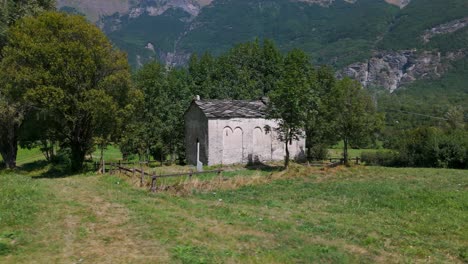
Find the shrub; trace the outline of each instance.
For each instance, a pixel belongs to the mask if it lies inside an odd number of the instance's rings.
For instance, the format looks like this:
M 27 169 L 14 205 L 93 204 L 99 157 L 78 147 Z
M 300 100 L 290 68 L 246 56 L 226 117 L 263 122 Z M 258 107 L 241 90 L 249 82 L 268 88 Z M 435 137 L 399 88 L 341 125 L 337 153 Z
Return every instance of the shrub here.
M 60 148 L 57 153 L 52 159 L 52 163 L 54 164 L 58 164 L 70 166 L 71 164 L 71 150 L 68 148 Z
M 463 130 L 451 130 L 445 131 L 438 128 L 428 127 L 430 128 L 419 128 L 402 133 L 400 137 L 395 138 L 393 144 L 397 152 L 368 152 L 362 154 L 362 161 L 369 165 L 394 166 L 423 167 L 449 168 L 464 169 L 468 169 L 468 132 Z
M 328 158 L 329 153 L 328 146 L 325 144 L 315 144 L 309 148 L 308 151 L 309 151 L 308 155 L 308 159 L 311 160 L 324 160 Z
M 367 165 L 388 166 L 400 166 L 401 164 L 398 153 L 391 151 L 367 151 L 369 152 L 365 152 L 361 153 L 361 160 Z

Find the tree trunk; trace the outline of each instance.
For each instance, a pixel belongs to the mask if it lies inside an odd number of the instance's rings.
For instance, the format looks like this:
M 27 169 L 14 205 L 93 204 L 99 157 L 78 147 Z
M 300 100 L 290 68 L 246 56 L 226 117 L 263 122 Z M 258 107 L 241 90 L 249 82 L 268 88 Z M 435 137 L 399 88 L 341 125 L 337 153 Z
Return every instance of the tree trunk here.
M 8 146 L 4 146 L 0 147 L 0 153 L 8 169 L 14 169 L 16 168 L 17 148 L 17 142 L 10 142 L 6 145 Z
M 18 147 L 18 125 L 12 123 L 12 126 L 3 131 L 0 140 L 0 153 L 7 168 L 12 169 L 16 169 L 16 163 Z
M 83 164 L 85 159 L 86 151 L 83 150 L 81 144 L 77 142 L 73 142 L 71 145 L 71 168 L 73 172 L 78 172 L 82 170 L 83 168 Z
M 100 159 L 101 167 L 100 172 L 104 174 L 105 172 L 105 168 L 104 153 L 104 147 L 102 144 L 100 147 Z
M 344 141 L 344 146 L 343 153 L 344 163 L 347 167 L 349 164 L 348 158 L 349 160 L 348 153 L 348 143 L 349 143 L 347 138 L 345 138 Z
M 288 169 L 289 165 L 290 158 L 289 147 L 289 140 L 287 140 L 285 144 L 285 149 L 286 153 L 285 160 L 285 169 Z

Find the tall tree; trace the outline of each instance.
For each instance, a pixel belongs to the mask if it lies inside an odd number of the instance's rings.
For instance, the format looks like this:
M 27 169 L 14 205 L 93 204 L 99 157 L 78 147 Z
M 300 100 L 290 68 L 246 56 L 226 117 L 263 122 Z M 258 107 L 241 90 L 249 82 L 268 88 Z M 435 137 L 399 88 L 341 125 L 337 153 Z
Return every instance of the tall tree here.
M 184 129 L 183 116 L 184 112 L 190 104 L 191 96 L 188 84 L 188 76 L 186 70 L 180 69 L 168 69 L 163 65 L 156 62 L 152 62 L 143 66 L 135 75 L 134 80 L 136 88 L 140 90 L 144 96 L 143 105 L 141 106 L 143 110 L 138 113 L 130 134 L 126 136 L 122 142 L 121 147 L 125 152 L 138 154 L 141 158 L 149 153 L 156 159 L 164 160 L 167 155 L 171 155 L 173 159 L 177 156 L 182 159 L 183 147 Z
M 331 103 L 333 98 L 332 90 L 336 84 L 336 80 L 334 70 L 330 67 L 323 66 L 317 69 L 316 74 L 317 85 L 316 88 L 317 100 L 316 111 L 313 111 L 307 119 L 306 128 L 306 142 L 308 159 L 313 160 L 322 160 L 326 158 L 328 154 L 328 150 L 329 146 L 335 144 L 337 141 L 337 136 L 335 132 L 335 127 L 336 123 L 334 120 L 335 115 L 333 111 L 334 110 Z
M 16 159 L 18 147 L 18 133 L 24 119 L 27 107 L 8 96 L 3 89 L 6 89 L 6 83 L 0 79 L 0 128 L 0 154 L 8 168 L 16 168 Z M 2 0 L 0 3 L 0 61 L 3 56 L 1 51 L 7 42 L 6 34 L 9 27 L 15 23 L 19 19 L 24 16 L 29 16 L 36 15 L 45 10 L 49 10 L 53 9 L 55 5 L 55 1 L 51 0 L 25 0 L 21 1 L 7 0 Z
M 76 171 L 81 169 L 86 154 L 92 150 L 94 143 L 93 138 L 117 131 L 113 129 L 104 129 L 98 118 L 96 104 L 104 104 L 105 108 L 114 109 L 114 115 L 123 117 L 132 110 L 132 100 L 138 97 L 131 88 L 129 68 L 125 54 L 115 50 L 111 44 L 100 30 L 86 21 L 84 17 L 52 12 L 42 13 L 38 18 L 28 17 L 21 20 L 10 30 L 8 37 L 8 43 L 3 52 L 4 58 L 0 66 L 1 70 L 2 80 L 6 85 L 2 90 L 3 94 L 8 98 L 25 106 L 46 109 L 54 117 L 50 127 L 56 131 L 63 146 L 68 146 L 71 150 L 72 169 Z M 115 122 L 114 118 L 106 121 Z
M 304 136 L 304 130 L 308 118 L 316 108 L 316 82 L 314 70 L 307 56 L 303 51 L 295 49 L 288 53 L 284 61 L 284 67 L 276 88 L 270 92 L 270 103 L 268 113 L 269 118 L 278 120 L 278 127 L 276 130 L 278 137 L 285 145 L 286 156 L 285 157 L 285 168 L 288 168 L 290 159 L 289 146 L 293 140 L 297 140 Z
M 338 81 L 332 90 L 332 98 L 330 101 L 330 105 L 333 109 L 336 124 L 335 129 L 336 134 L 344 143 L 343 156 L 345 164 L 349 163 L 348 149 L 351 143 L 358 142 L 362 142 L 362 140 L 373 136 L 381 128 L 382 124 L 383 116 L 377 113 L 375 106 L 371 98 L 363 88 L 359 82 L 346 78 L 345 79 Z

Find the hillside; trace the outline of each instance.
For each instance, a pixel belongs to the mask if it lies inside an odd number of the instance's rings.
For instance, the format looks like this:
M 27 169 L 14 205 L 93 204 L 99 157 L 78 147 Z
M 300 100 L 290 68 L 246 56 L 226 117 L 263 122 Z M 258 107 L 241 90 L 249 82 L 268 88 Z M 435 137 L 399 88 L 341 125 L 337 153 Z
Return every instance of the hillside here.
M 466 57 L 468 38 L 468 2 L 464 0 L 292 0 L 153 0 L 113 1 L 59 0 L 59 8 L 70 6 L 94 19 L 99 14 L 98 24 L 104 30 L 117 46 L 128 52 L 130 62 L 135 68 L 150 60 L 158 59 L 172 65 L 184 65 L 192 53 L 202 53 L 207 51 L 219 55 L 236 43 L 249 41 L 255 38 L 269 38 L 274 40 L 283 52 L 298 47 L 308 52 L 317 64 L 331 64 L 339 71 L 339 75 L 352 77 L 359 80 L 367 87 L 381 87 L 391 91 L 408 86 L 416 81 L 439 79 L 452 69 L 452 64 Z

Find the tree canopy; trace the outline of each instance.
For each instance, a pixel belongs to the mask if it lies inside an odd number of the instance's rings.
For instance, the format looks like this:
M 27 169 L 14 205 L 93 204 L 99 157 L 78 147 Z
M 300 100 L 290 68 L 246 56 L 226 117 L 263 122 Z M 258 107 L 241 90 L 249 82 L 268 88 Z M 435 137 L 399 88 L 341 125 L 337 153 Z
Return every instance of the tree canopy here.
M 303 52 L 296 49 L 287 54 L 284 60 L 284 65 L 276 88 L 269 93 L 270 101 L 268 117 L 277 120 L 279 126 L 276 130 L 281 141 L 285 143 L 286 156 L 285 159 L 285 167 L 287 168 L 289 164 L 289 146 L 293 141 L 305 136 L 305 129 L 308 118 L 316 108 L 316 79 L 315 72 L 309 61 L 308 56 Z
M 332 95 L 329 105 L 332 109 L 335 123 L 335 132 L 339 139 L 343 140 L 344 144 L 343 154 L 345 163 L 348 164 L 348 149 L 351 143 L 358 143 L 368 139 L 381 128 L 383 120 L 383 116 L 378 114 L 370 96 L 368 95 L 359 82 L 347 78 L 338 81 L 331 91 Z
M 126 115 L 133 110 L 132 100 L 138 98 L 131 86 L 129 68 L 125 54 L 115 50 L 111 44 L 100 30 L 86 21 L 84 17 L 53 12 L 46 12 L 37 17 L 25 17 L 9 30 L 7 46 L 3 50 L 3 59 L 1 65 L 3 86 L 1 91 L 7 99 L 20 103 L 26 109 L 33 109 L 52 116 L 49 125 L 57 134 L 62 145 L 70 148 L 72 155 L 72 169 L 77 170 L 81 169 L 86 154 L 92 150 L 95 136 L 105 138 L 111 135 L 115 136 Z
M 22 17 L 27 16 L 33 16 L 47 10 L 53 10 L 55 7 L 55 0 L 23 0 L 19 1 L 11 0 L 3 0 L 0 4 L 0 50 L 6 43 L 6 33 L 9 26 L 13 25 L 16 21 Z

